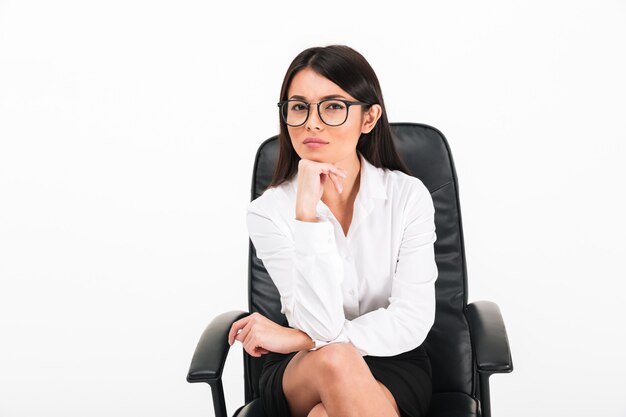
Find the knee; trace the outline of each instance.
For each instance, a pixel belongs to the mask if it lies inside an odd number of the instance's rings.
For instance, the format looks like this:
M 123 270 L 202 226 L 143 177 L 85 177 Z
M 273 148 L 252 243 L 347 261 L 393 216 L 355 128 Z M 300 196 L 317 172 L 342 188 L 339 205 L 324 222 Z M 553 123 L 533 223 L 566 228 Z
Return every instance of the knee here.
M 365 363 L 362 357 L 355 347 L 350 343 L 332 343 L 321 348 L 315 352 L 317 357 L 319 369 L 326 375 L 335 375 L 345 373 L 351 374 L 355 371 L 355 367 L 358 367 L 361 363 Z
M 308 417 L 328 417 L 328 415 L 324 406 L 321 402 L 320 402 L 311 409 L 307 416 Z

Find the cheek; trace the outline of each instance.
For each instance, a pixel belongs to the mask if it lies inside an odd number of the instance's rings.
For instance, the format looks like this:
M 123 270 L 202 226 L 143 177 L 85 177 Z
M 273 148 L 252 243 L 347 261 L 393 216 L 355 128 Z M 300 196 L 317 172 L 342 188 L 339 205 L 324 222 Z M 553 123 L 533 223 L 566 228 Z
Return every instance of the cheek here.
M 301 151 L 307 147 L 301 143 L 304 138 L 303 139 L 302 134 L 303 133 L 299 132 L 298 128 L 288 128 L 289 139 L 293 149 L 295 150 L 297 154 L 301 156 Z
M 292 128 L 287 128 L 287 133 L 289 137 L 289 139 L 292 144 L 292 146 L 295 145 L 296 140 L 295 142 L 296 135 Z
M 351 125 L 346 124 L 342 130 L 341 135 L 345 142 L 352 144 L 357 142 L 360 137 L 361 133 L 361 127 L 356 120 L 355 122 L 350 124 Z
M 289 127 L 288 126 L 287 131 L 292 142 L 297 141 L 298 139 L 302 134 L 303 129 L 300 127 Z

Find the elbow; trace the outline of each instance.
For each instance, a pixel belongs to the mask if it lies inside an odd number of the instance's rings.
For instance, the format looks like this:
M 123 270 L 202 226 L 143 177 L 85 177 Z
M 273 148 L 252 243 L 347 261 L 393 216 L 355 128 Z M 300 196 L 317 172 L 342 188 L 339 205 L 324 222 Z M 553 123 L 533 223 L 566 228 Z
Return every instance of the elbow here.
M 327 342 L 335 339 L 340 335 L 343 330 L 345 318 L 343 317 L 328 317 L 327 320 L 319 320 L 319 318 L 312 316 L 303 316 L 296 313 L 294 314 L 289 314 L 287 318 L 290 326 L 303 331 L 313 338 L 313 339 Z
M 340 320 L 336 320 L 332 323 L 333 325 L 327 329 L 327 331 L 325 335 L 326 338 L 319 340 L 330 341 L 337 339 L 341 334 L 343 330 L 344 326 L 345 319 L 343 318 Z
M 307 333 L 314 339 L 322 341 L 327 342 L 334 340 L 340 335 L 343 329 L 344 322 L 337 320 L 333 320 L 326 323 L 318 322 L 308 323 L 304 325 L 308 328 Z

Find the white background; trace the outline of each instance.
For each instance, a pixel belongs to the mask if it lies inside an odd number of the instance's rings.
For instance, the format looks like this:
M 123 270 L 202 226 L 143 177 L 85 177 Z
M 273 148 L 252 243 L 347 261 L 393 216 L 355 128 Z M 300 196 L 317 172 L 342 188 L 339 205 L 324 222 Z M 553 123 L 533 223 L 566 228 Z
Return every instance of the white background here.
M 214 414 L 208 385 L 186 383 L 186 373 L 199 336 L 212 317 L 229 310 L 246 310 L 248 237 L 245 222 L 253 160 L 258 144 L 278 131 L 276 103 L 283 74 L 294 56 L 306 47 L 339 43 L 352 46 L 367 58 L 379 76 L 391 121 L 423 122 L 439 128 L 448 138 L 458 172 L 469 276 L 469 299 L 496 301 L 505 317 L 515 372 L 491 377 L 493 416 L 626 416 L 623 312 L 625 237 L 624 167 L 626 132 L 626 3 L 622 1 L 441 2 L 415 3 L 350 1 L 270 2 L 146 1 L 0 1 L 0 417 L 43 416 L 205 416 Z M 242 348 L 238 342 L 228 356 L 224 378 L 229 414 L 243 403 Z

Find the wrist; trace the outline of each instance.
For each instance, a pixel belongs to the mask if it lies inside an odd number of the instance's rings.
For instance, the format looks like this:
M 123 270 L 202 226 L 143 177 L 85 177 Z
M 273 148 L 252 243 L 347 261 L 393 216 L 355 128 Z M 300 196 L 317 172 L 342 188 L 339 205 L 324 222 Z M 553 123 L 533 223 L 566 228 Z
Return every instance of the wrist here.
M 316 222 L 318 221 L 317 216 L 296 216 L 296 220 L 300 221 L 309 222 Z
M 317 211 L 297 210 L 296 213 L 296 220 L 311 222 L 316 222 L 318 221 L 317 216 Z
M 302 341 L 300 345 L 301 348 L 298 350 L 309 350 L 314 348 L 315 346 L 315 342 L 307 333 L 300 330 L 297 330 L 299 333 L 302 339 Z
M 302 221 L 317 222 L 317 204 L 310 203 L 298 202 L 296 205 L 296 219 Z

